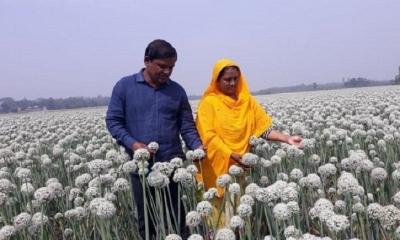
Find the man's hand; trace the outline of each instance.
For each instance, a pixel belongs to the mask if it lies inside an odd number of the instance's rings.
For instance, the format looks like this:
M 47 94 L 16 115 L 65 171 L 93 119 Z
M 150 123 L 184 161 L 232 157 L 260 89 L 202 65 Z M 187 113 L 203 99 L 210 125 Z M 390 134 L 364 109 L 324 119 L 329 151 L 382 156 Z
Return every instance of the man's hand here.
M 298 148 L 302 148 L 302 143 L 303 139 L 301 137 L 297 136 L 291 136 L 287 139 L 287 143 L 294 146 Z
M 134 142 L 131 148 L 132 148 L 133 151 L 135 151 L 142 148 L 148 149 L 146 144 L 139 142 Z

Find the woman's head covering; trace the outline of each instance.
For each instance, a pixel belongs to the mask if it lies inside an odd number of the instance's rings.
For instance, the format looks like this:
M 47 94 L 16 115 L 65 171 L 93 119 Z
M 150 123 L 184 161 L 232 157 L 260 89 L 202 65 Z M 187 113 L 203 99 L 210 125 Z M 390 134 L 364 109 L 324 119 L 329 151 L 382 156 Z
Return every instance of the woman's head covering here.
M 240 69 L 238 65 L 234 61 L 229 59 L 224 58 L 219 60 L 218 60 L 213 69 L 211 81 L 209 85 L 203 94 L 202 99 L 206 98 L 208 96 L 219 96 L 227 104 L 233 106 L 241 105 L 242 104 L 249 100 L 250 96 L 250 92 L 246 81 L 244 76 L 242 72 L 240 72 L 240 78 L 237 87 L 237 93 L 238 99 L 236 100 L 232 99 L 221 92 L 218 87 L 217 83 L 218 77 L 220 73 L 224 68 L 229 67 L 236 67 Z
M 201 163 L 201 176 L 206 188 L 215 187 L 217 177 L 228 172 L 229 167 L 235 163 L 230 157 L 233 152 L 242 155 L 249 151 L 249 140 L 251 136 L 259 136 L 272 126 L 272 120 L 255 98 L 251 96 L 247 83 L 242 72 L 238 83 L 237 92 L 238 97 L 236 100 L 224 94 L 218 90 L 217 81 L 218 76 L 225 67 L 234 66 L 239 67 L 236 63 L 228 59 L 221 59 L 215 64 L 210 83 L 203 95 L 198 107 L 196 122 L 196 126 L 203 144 L 207 150 L 207 156 Z M 223 190 L 219 188 L 219 193 L 223 195 Z

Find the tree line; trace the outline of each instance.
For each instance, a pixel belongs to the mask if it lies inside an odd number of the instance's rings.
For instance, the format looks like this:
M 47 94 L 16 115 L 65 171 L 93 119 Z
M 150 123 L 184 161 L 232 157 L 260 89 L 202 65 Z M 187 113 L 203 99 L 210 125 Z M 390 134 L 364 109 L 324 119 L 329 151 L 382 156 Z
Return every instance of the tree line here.
M 31 111 L 40 110 L 46 110 L 69 109 L 89 107 L 106 106 L 110 102 L 110 97 L 96 96 L 98 97 L 79 97 L 57 98 L 41 98 L 34 100 L 29 100 L 25 98 L 21 100 L 15 100 L 9 97 L 3 98 L 0 99 L 0 113 L 6 113 Z

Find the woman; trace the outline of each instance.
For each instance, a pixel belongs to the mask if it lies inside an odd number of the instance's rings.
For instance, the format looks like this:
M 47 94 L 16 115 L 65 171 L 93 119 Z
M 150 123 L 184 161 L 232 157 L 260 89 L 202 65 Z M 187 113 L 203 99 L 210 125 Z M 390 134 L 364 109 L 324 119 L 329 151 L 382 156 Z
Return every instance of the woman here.
M 245 153 L 249 151 L 249 138 L 252 136 L 263 137 L 269 140 L 284 142 L 299 147 L 302 140 L 299 136 L 288 136 L 272 130 L 272 119 L 250 93 L 246 81 L 237 64 L 228 59 L 221 59 L 215 64 L 211 82 L 203 95 L 198 107 L 196 125 L 201 139 L 207 151 L 206 157 L 201 163 L 202 180 L 206 189 L 211 187 L 215 187 L 217 177 L 228 172 L 229 167 L 234 164 L 244 165 L 240 157 Z M 223 195 L 223 189 L 218 189 L 219 193 Z

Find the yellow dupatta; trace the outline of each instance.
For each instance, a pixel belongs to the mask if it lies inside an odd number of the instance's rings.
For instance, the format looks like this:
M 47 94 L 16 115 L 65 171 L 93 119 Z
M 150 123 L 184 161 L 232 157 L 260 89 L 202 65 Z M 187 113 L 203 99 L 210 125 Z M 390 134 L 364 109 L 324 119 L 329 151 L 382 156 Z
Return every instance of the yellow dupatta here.
M 203 181 L 205 188 L 215 187 L 217 177 L 228 172 L 229 167 L 236 162 L 229 157 L 234 152 L 242 155 L 249 150 L 249 138 L 252 136 L 259 136 L 269 128 L 272 124 L 271 118 L 257 101 L 250 93 L 243 72 L 238 83 L 237 92 L 238 99 L 235 100 L 225 95 L 218 90 L 217 83 L 217 77 L 224 67 L 239 66 L 231 60 L 227 59 L 221 59 L 215 64 L 212 76 L 211 82 L 202 97 L 198 106 L 196 121 L 196 126 L 203 144 L 207 149 L 207 154 L 205 159 L 201 163 L 199 181 Z M 221 197 L 223 194 L 223 189 L 217 189 Z

